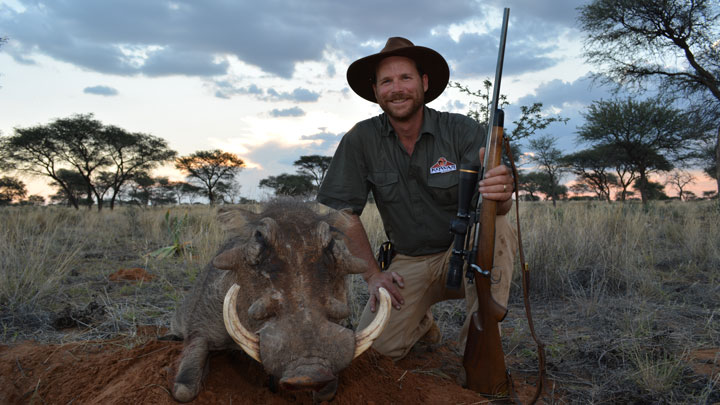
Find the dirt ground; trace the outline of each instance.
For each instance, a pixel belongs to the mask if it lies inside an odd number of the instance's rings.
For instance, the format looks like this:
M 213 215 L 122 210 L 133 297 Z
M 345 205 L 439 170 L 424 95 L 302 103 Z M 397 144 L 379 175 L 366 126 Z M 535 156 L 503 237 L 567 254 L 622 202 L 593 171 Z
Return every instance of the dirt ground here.
M 183 343 L 159 341 L 154 336 L 147 336 L 130 349 L 128 341 L 116 340 L 49 345 L 28 342 L 10 346 L 0 346 L 0 404 L 44 403 L 51 404 L 174 404 L 169 391 L 175 365 Z M 407 358 L 395 363 L 371 350 L 353 361 L 349 367 L 341 373 L 339 388 L 332 404 L 471 404 L 488 403 L 479 394 L 461 387 L 454 381 L 462 359 L 446 346 L 436 346 L 413 350 Z M 241 352 L 220 352 L 211 357 L 210 370 L 201 393 L 192 404 L 312 404 L 312 394 L 305 392 L 273 392 L 268 388 L 269 380 L 261 365 Z M 513 375 L 520 399 L 527 400 L 534 392 L 534 376 Z

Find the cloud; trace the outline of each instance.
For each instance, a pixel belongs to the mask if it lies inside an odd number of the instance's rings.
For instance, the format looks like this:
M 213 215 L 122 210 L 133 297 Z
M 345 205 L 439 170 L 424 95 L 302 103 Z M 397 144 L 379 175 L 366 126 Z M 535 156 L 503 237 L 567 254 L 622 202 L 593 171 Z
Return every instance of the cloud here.
M 283 117 L 300 117 L 306 115 L 305 111 L 298 107 L 291 107 L 293 108 L 281 109 L 274 109 L 269 112 L 271 116 L 276 118 Z
M 300 140 L 306 140 L 313 141 L 306 147 L 313 152 L 308 154 L 318 154 L 332 156 L 344 133 L 335 133 L 327 132 L 325 128 L 321 128 L 321 131 L 317 133 L 309 135 L 302 135 Z
M 320 96 L 320 93 L 315 92 L 302 88 L 297 88 L 290 92 L 278 92 L 271 88 L 267 90 L 267 94 L 269 95 L 271 100 L 286 100 L 298 102 L 314 102 L 318 100 Z
M 533 25 L 543 24 L 546 25 L 560 25 L 569 28 L 574 27 L 577 15 L 577 8 L 590 1 L 588 0 L 552 0 L 552 3 L 547 1 L 529 0 L 490 0 L 486 2 L 495 6 L 498 8 L 507 7 L 511 8 L 510 17 L 511 22 L 533 21 Z
M 352 60 L 377 52 L 389 36 L 404 36 L 419 44 L 433 47 L 453 61 L 456 72 L 461 75 L 477 73 L 486 74 L 494 69 L 497 32 L 464 33 L 457 42 L 450 37 L 450 29 L 455 26 L 492 22 L 503 2 L 495 1 L 489 5 L 470 0 L 418 0 L 411 3 L 371 0 L 364 2 L 340 2 L 333 0 L 302 2 L 283 0 L 264 2 L 230 2 L 222 0 L 208 0 L 203 2 L 126 0 L 54 2 L 18 1 L 21 7 L 0 6 L 0 24 L 17 45 L 11 52 L 18 62 L 29 63 L 35 54 L 43 54 L 93 71 L 122 75 L 142 74 L 152 76 L 178 75 L 216 77 L 229 73 L 232 59 L 258 67 L 265 73 L 282 78 L 292 78 L 297 64 L 309 61 L 327 62 L 327 73 L 331 75 L 345 68 L 333 65 L 339 60 Z M 508 68 L 520 71 L 539 70 L 558 62 L 548 54 L 555 49 L 545 43 L 546 39 L 555 37 L 569 26 L 575 12 L 572 0 L 544 1 L 517 0 L 512 16 L 514 22 L 511 45 L 518 48 L 509 55 Z M 478 63 L 479 57 L 491 60 L 487 67 Z
M 88 87 L 84 88 L 83 93 L 90 94 L 100 95 L 105 96 L 114 96 L 118 95 L 118 90 L 112 87 L 100 85 L 96 86 Z
M 558 138 L 558 147 L 562 149 L 565 154 L 578 150 L 583 146 L 578 143 L 576 131 L 578 127 L 584 124 L 583 113 L 593 101 L 612 98 L 616 96 L 609 87 L 604 87 L 592 81 L 591 72 L 573 81 L 569 82 L 557 79 L 542 83 L 534 90 L 534 94 L 530 94 L 519 99 L 506 109 L 506 126 L 510 130 L 515 127 L 512 121 L 520 119 L 520 111 L 519 106 L 523 105 L 528 106 L 536 102 L 542 102 L 545 113 L 555 113 L 565 118 L 569 118 L 567 124 L 555 123 L 537 134 L 549 134 Z
M 533 102 L 540 101 L 547 107 L 553 107 L 562 109 L 565 106 L 575 105 L 586 106 L 599 99 L 606 99 L 612 97 L 612 93 L 610 89 L 594 83 L 590 72 L 574 81 L 568 82 L 559 79 L 555 79 L 550 81 L 541 83 L 534 91 L 535 94 L 528 95 L 518 100 L 518 104 L 530 104 Z
M 494 77 L 497 60 L 500 33 L 498 28 L 496 32 L 484 34 L 472 33 L 465 33 L 460 35 L 457 41 L 449 37 L 434 37 L 429 39 L 426 46 L 439 51 L 448 61 L 451 67 L 451 77 L 460 79 L 472 76 Z M 557 64 L 559 60 L 549 55 L 558 48 L 553 45 L 545 45 L 540 40 L 529 37 L 525 39 L 520 38 L 507 43 L 505 52 L 503 74 L 508 75 L 542 70 Z
M 216 61 L 201 52 L 197 52 L 181 50 L 180 51 L 169 48 L 150 53 L 142 65 L 142 71 L 145 75 L 152 76 L 184 75 L 197 76 L 211 76 L 222 75 L 227 71 L 229 64 L 227 61 Z
M 279 101 L 287 101 L 303 103 L 304 102 L 317 102 L 321 95 L 321 93 L 313 91 L 300 87 L 289 92 L 283 91 L 278 91 L 273 88 L 263 89 L 254 84 L 243 86 L 237 86 L 226 80 L 214 82 L 216 89 L 215 93 L 216 97 L 228 99 L 235 95 L 250 95 L 255 96 L 258 100 L 274 102 Z
M 242 87 L 238 87 L 226 80 L 214 81 L 215 93 L 215 97 L 226 99 L 230 99 L 234 95 L 254 95 L 260 97 L 264 95 L 265 91 L 259 88 L 257 85 L 253 84 L 246 86 Z

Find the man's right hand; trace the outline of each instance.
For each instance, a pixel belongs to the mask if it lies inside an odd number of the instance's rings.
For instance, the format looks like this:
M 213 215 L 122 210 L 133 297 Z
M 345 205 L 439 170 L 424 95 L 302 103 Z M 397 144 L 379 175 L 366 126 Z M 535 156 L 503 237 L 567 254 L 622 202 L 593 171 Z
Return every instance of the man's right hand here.
M 398 311 L 404 303 L 404 300 L 400 292 L 400 288 L 404 288 L 404 282 L 402 276 L 393 271 L 383 272 L 378 271 L 366 279 L 370 296 L 370 308 L 373 313 L 376 311 L 377 305 L 379 298 L 379 288 L 382 287 L 386 289 L 390 294 L 392 300 L 392 304 Z
M 350 215 L 350 225 L 345 229 L 346 239 L 350 252 L 357 257 L 365 261 L 368 270 L 362 276 L 368 284 L 370 307 L 371 311 L 375 313 L 379 299 L 378 287 L 384 287 L 389 293 L 391 297 L 393 306 L 398 310 L 405 303 L 399 289 L 404 287 L 403 277 L 394 272 L 381 272 L 374 255 L 367 237 L 367 234 L 359 217 L 355 214 Z

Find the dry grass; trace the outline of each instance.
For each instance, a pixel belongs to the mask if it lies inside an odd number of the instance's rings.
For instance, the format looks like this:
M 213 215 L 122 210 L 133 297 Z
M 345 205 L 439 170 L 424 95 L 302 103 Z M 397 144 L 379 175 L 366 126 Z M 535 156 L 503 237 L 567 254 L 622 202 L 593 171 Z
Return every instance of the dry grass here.
M 531 268 L 533 302 L 536 325 L 547 346 L 548 370 L 560 402 L 603 403 L 626 402 L 709 403 L 720 401 L 719 378 L 696 374 L 690 366 L 695 350 L 720 347 L 720 216 L 713 202 L 659 203 L 645 207 L 634 204 L 571 202 L 557 204 L 527 203 L 520 206 L 526 254 Z M 7 207 L 0 210 L 0 342 L 12 342 L 32 337 L 41 341 L 61 341 L 134 335 L 137 325 L 167 326 L 175 306 L 190 287 L 201 268 L 211 259 L 223 238 L 212 207 L 201 206 L 146 209 L 126 207 L 98 212 L 58 208 Z M 515 359 L 514 370 L 533 372 L 537 363 L 521 304 L 519 275 L 516 271 L 509 318 L 503 323 L 505 352 Z M 462 301 L 437 304 L 433 310 L 446 340 L 455 340 L 465 315 Z M 108 276 L 120 268 L 142 267 L 157 277 L 150 283 L 109 283 Z M 377 210 L 369 205 L 361 218 L 374 248 L 386 239 Z M 353 325 L 367 300 L 366 285 L 358 275 L 351 278 L 353 297 Z M 148 253 L 179 243 L 184 247 L 167 259 L 152 258 Z M 78 327 L 59 331 L 51 325 L 63 314 L 71 314 Z
M 594 403 L 603 402 L 642 402 L 703 403 L 719 401 L 716 378 L 695 375 L 689 365 L 689 353 L 702 348 L 717 348 L 720 344 L 720 288 L 718 282 L 720 263 L 720 216 L 714 203 L 658 203 L 649 205 L 592 203 L 560 203 L 556 209 L 548 204 L 525 204 L 521 211 L 527 256 L 532 272 L 532 291 L 541 333 L 547 343 L 550 374 L 559 381 L 571 400 Z M 528 340 L 528 334 L 519 304 L 519 291 L 515 290 L 509 323 Z
M 710 285 L 717 285 L 720 262 L 720 241 L 712 236 L 720 236 L 720 216 L 711 204 L 657 203 L 647 208 L 634 204 L 586 203 L 563 203 L 556 208 L 543 204 L 525 204 L 522 214 L 529 264 L 533 271 L 535 291 L 548 296 L 568 296 L 590 305 L 586 308 L 589 312 L 607 296 L 622 296 L 650 299 L 660 298 L 667 293 L 666 284 L 684 280 L 693 280 Z
M 5 208 L 0 220 L 0 270 L 0 304 L 9 309 L 16 310 L 20 308 L 33 309 L 40 298 L 51 293 L 70 269 L 78 263 L 78 255 L 84 244 L 77 236 L 74 224 L 82 217 L 78 213 L 62 210 L 50 214 L 45 210 L 30 208 L 13 208 Z

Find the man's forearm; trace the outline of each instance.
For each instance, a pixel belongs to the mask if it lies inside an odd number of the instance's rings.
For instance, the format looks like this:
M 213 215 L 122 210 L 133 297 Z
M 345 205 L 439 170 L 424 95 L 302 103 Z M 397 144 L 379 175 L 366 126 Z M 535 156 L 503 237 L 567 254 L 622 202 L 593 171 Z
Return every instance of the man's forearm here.
M 512 207 L 513 200 L 511 198 L 507 200 L 502 202 L 499 202 L 497 206 L 497 215 L 504 215 L 508 213 Z
M 366 281 L 373 275 L 380 272 L 380 268 L 378 266 L 368 239 L 367 234 L 358 216 L 353 214 L 351 217 L 351 224 L 346 230 L 348 248 L 353 255 L 363 260 L 367 263 L 367 269 L 363 276 Z

